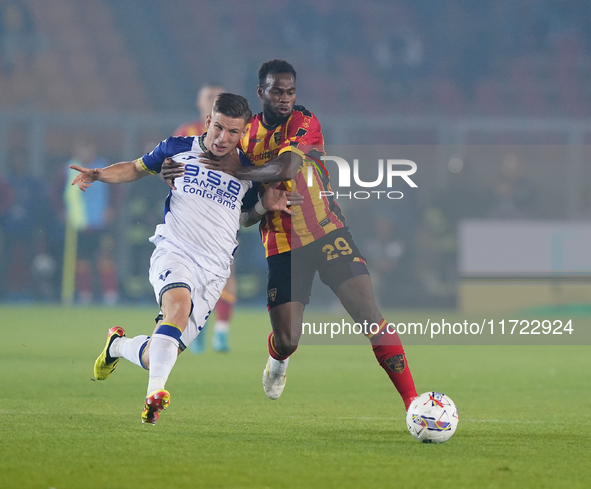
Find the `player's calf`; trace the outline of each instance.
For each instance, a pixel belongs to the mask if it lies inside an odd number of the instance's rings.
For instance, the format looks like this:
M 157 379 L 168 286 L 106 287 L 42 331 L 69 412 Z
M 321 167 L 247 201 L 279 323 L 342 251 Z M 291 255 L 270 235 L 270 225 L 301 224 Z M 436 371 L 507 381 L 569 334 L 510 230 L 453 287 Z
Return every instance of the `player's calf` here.
M 386 332 L 387 324 L 387 320 L 384 319 L 379 323 L 380 327 L 377 333 L 368 335 L 372 345 L 372 349 L 377 361 L 387 374 L 402 398 L 406 409 L 417 396 L 413 378 L 409 368 L 405 353 L 400 340 L 397 334 L 392 335 Z

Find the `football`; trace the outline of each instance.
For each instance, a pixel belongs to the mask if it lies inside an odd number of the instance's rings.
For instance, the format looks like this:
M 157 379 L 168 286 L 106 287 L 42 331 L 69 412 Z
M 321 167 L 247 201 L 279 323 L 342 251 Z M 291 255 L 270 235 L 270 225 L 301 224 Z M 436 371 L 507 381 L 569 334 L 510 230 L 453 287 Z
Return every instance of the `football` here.
M 412 436 L 421 442 L 426 443 L 442 443 L 450 439 L 456 431 L 459 420 L 459 415 L 458 410 L 452 399 L 443 393 L 435 392 L 426 392 L 417 397 L 410 405 L 407 411 L 406 419 L 408 429 Z

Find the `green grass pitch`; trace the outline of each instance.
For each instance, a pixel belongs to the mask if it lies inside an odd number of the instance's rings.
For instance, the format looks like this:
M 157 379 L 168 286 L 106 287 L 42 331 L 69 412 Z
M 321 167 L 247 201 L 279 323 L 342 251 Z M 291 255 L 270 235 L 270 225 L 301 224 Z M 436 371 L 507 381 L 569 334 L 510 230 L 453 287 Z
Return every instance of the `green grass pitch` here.
M 108 327 L 123 325 L 129 336 L 152 332 L 154 308 L 116 308 L 2 307 L 0 331 L 0 488 L 222 488 L 466 488 L 591 487 L 591 346 L 407 346 L 406 352 L 419 392 L 439 389 L 452 397 L 460 409 L 460 423 L 454 438 L 442 445 L 422 445 L 407 433 L 402 402 L 366 346 L 301 346 L 291 361 L 286 390 L 280 399 L 272 402 L 264 395 L 260 379 L 267 355 L 265 338 L 270 326 L 265 312 L 238 311 L 233 319 L 230 354 L 207 351 L 199 356 L 186 352 L 179 359 L 167 384 L 172 401 L 156 426 L 140 424 L 148 373 L 123 360 L 108 381 L 91 381 L 93 362 L 102 348 Z

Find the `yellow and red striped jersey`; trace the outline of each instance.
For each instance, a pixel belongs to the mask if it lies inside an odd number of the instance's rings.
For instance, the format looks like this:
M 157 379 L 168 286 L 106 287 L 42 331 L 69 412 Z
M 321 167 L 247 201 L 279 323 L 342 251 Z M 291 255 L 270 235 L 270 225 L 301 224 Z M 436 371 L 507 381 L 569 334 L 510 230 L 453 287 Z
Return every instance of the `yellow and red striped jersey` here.
M 288 151 L 295 152 L 303 158 L 303 163 L 293 180 L 283 183 L 284 188 L 297 191 L 306 199 L 302 205 L 292 207 L 296 215 L 292 217 L 282 212 L 267 213 L 261 222 L 261 234 L 267 257 L 304 246 L 337 229 L 346 226 L 344 215 L 332 196 L 323 195 L 322 192 L 332 192 L 329 182 L 329 177 L 318 158 L 324 154 L 324 142 L 321 127 L 316 117 L 302 106 L 295 106 L 290 116 L 283 124 L 271 127 L 264 124 L 261 112 L 251 118 L 246 135 L 241 141 L 242 149 L 254 165 L 260 166 Z
M 176 136 L 181 136 L 185 137 L 194 136 L 199 136 L 203 134 L 206 130 L 203 124 L 200 120 L 196 120 L 191 122 L 183 124 L 177 128 L 173 135 Z

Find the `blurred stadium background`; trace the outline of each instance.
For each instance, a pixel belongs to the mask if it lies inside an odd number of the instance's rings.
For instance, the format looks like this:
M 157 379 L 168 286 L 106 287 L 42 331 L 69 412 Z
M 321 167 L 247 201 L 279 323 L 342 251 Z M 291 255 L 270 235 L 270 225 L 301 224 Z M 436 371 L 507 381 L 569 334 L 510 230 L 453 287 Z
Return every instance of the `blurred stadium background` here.
M 0 301 L 60 301 L 64 235 L 64 193 L 67 163 L 82 146 L 93 146 L 106 164 L 139 157 L 183 123 L 198 117 L 193 105 L 198 88 L 212 81 L 248 98 L 255 112 L 261 107 L 256 97 L 257 71 L 262 62 L 275 57 L 288 59 L 298 72 L 298 102 L 314 112 L 322 124 L 327 145 L 393 145 L 419 165 L 415 180 L 420 186 L 399 202 L 367 201 L 359 205 L 343 202 L 359 245 L 373 265 L 381 303 L 388 306 L 454 307 L 461 302 L 466 280 L 516 279 L 511 265 L 475 264 L 461 256 L 461 227 L 466 219 L 542 227 L 540 248 L 549 247 L 551 253 L 520 272 L 523 278 L 542 278 L 556 292 L 556 280 L 582 279 L 591 267 L 580 249 L 569 264 L 561 260 L 568 244 L 556 251 L 556 226 L 574 223 L 569 236 L 584 232 L 591 216 L 591 122 L 591 3 L 582 1 L 526 0 L 412 2 L 408 0 L 377 1 L 274 1 L 116 0 L 1 0 L 0 11 Z M 146 276 L 152 245 L 147 241 L 159 219 L 167 188 L 161 180 L 153 178 L 113 189 L 113 219 L 100 232 L 98 260 L 102 271 L 116 269 L 116 285 L 101 295 L 98 278 L 91 302 L 152 303 L 153 295 Z M 264 304 L 265 264 L 256 229 L 242 234 L 238 270 L 240 304 Z M 526 251 L 538 248 L 538 230 L 519 238 L 507 231 L 506 241 L 518 240 Z M 586 301 L 588 293 L 571 295 L 542 295 L 544 300 Z M 507 255 L 514 248 L 505 242 Z

